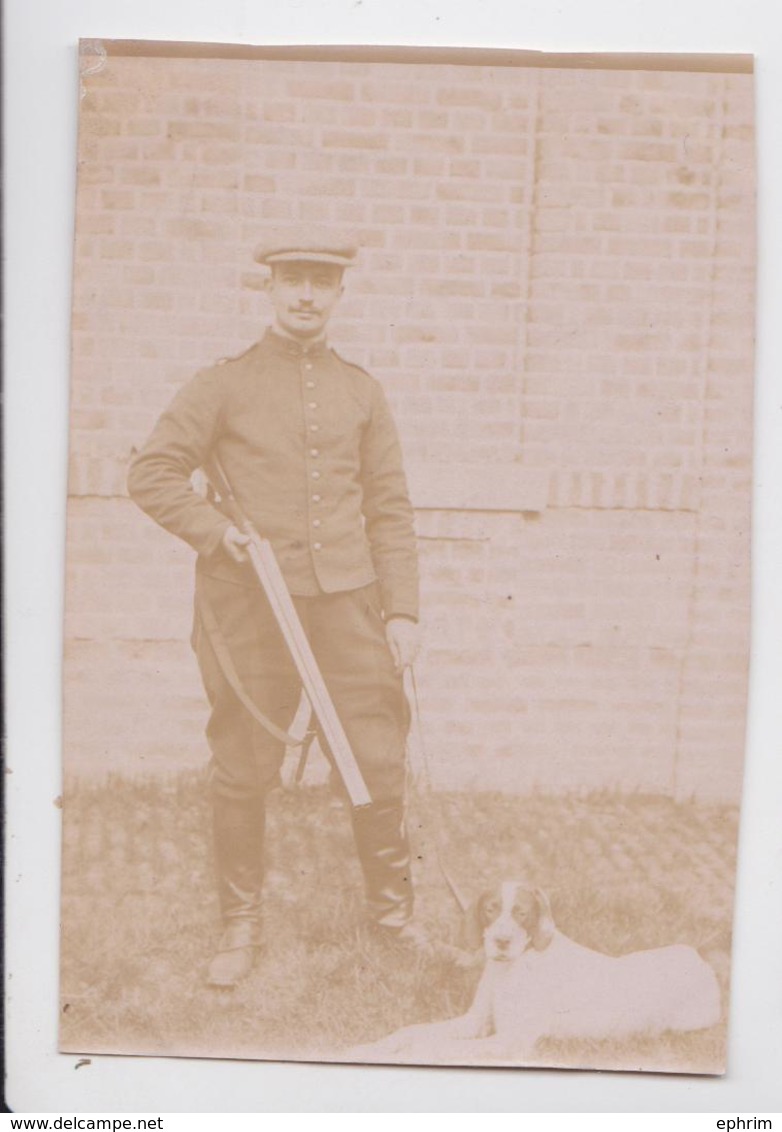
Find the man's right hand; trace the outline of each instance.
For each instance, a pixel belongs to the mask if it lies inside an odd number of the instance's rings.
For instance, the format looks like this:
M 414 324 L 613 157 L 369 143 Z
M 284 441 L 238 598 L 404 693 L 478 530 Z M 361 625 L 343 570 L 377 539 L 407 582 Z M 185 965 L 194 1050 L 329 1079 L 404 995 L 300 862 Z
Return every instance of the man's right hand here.
M 229 555 L 235 562 L 240 563 L 247 561 L 247 553 L 245 549 L 250 540 L 248 535 L 244 534 L 236 527 L 232 525 L 226 531 L 222 539 L 222 546 Z

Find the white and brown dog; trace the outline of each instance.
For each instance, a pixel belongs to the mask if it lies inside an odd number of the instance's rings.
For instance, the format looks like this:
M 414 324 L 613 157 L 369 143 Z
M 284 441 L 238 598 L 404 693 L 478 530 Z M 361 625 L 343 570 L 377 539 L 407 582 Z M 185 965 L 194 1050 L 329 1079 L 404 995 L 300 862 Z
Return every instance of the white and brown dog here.
M 720 990 L 713 970 L 692 947 L 679 944 L 612 957 L 580 945 L 555 929 L 548 898 L 541 890 L 506 881 L 497 891 L 481 896 L 474 910 L 475 932 L 482 938 L 486 962 L 472 1005 L 464 1015 L 442 1022 L 406 1027 L 381 1040 L 352 1050 L 352 1058 L 374 1060 L 392 1057 L 438 1062 L 494 1060 L 515 1063 L 529 1059 L 539 1039 L 625 1039 L 634 1035 L 658 1035 L 668 1031 L 693 1031 L 717 1025 L 721 1017 Z

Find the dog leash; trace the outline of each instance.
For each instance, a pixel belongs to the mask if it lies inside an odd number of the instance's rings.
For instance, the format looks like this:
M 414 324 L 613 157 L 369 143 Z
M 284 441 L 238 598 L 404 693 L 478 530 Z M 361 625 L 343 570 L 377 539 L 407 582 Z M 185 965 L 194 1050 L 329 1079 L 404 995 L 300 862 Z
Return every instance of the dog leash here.
M 430 797 L 434 795 L 429 758 L 423 732 L 417 683 L 413 666 L 409 666 L 405 671 L 408 676 L 409 691 L 405 689 L 410 706 L 413 726 L 416 733 L 417 747 L 420 754 L 421 778 Z M 436 864 L 445 884 L 462 913 L 466 913 L 469 907 L 469 903 L 444 863 L 442 851 L 442 838 L 435 828 L 432 832 L 432 842 Z M 410 746 L 408 741 L 407 771 L 410 784 L 415 789 L 415 778 L 411 769 Z M 413 788 L 410 793 L 416 792 Z
M 201 624 L 223 675 L 234 694 L 255 721 L 274 737 L 287 746 L 294 747 L 304 746 L 305 751 L 309 749 L 308 738 L 309 732 L 302 736 L 296 736 L 279 727 L 257 707 L 242 684 L 211 604 L 202 591 L 197 597 L 196 605 Z

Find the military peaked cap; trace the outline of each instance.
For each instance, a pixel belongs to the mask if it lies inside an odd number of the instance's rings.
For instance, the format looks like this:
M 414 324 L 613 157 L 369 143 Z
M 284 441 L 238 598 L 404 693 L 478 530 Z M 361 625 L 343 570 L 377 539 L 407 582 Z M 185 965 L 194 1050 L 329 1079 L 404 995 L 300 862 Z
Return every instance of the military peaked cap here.
M 255 248 L 254 257 L 259 263 L 270 265 L 282 262 L 300 261 L 333 264 L 346 268 L 353 263 L 358 251 L 358 242 L 354 233 L 320 226 L 302 226 L 274 230 Z

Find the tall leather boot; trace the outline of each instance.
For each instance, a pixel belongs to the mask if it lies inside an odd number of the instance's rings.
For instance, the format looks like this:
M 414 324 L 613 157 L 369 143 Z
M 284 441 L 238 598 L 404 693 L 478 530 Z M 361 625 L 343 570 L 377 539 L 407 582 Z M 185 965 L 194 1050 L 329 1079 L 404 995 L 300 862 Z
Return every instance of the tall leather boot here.
M 252 968 L 256 953 L 261 944 L 261 890 L 263 878 L 263 854 L 265 823 L 265 801 L 262 796 L 239 800 L 215 795 L 213 799 L 214 844 L 220 904 L 224 922 L 224 931 L 208 971 L 207 982 L 214 987 L 231 988 L 247 976 Z
M 412 923 L 413 909 L 413 892 L 411 870 L 411 854 L 404 823 L 404 806 L 402 800 L 394 799 L 352 809 L 353 830 L 359 859 L 364 876 L 368 911 L 371 922 L 389 938 L 416 947 L 426 947 L 428 942 L 424 932 Z

